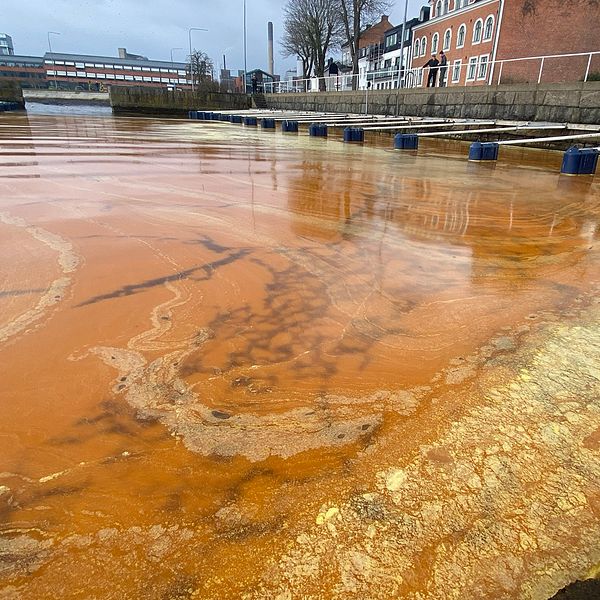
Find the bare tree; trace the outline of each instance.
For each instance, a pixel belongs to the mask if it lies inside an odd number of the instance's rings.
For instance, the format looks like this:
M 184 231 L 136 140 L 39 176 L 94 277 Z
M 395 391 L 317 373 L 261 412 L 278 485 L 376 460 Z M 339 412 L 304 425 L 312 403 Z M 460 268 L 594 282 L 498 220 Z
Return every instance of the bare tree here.
M 306 78 L 310 74 L 313 68 L 313 55 L 304 24 L 300 21 L 287 14 L 287 8 L 284 23 L 284 32 L 281 43 L 282 49 L 282 53 L 283 57 L 296 56 L 302 61 L 303 74 Z
M 357 75 L 359 71 L 358 66 L 361 32 L 363 24 L 378 17 L 389 9 L 390 4 L 390 0 L 338 0 L 346 41 L 349 46 L 352 63 L 352 69 L 353 75 Z M 353 89 L 357 89 L 357 78 L 353 76 Z
M 325 70 L 326 56 L 329 49 L 341 41 L 343 29 L 339 14 L 339 0 L 289 0 L 285 8 L 283 48 L 286 55 L 296 54 L 302 59 L 305 75 L 309 75 L 313 69 L 316 76 L 320 78 L 324 77 Z M 325 82 L 322 78 L 319 83 L 322 90 L 325 86 Z
M 205 53 L 195 49 L 190 57 L 187 67 L 188 77 L 193 80 L 194 84 L 198 86 L 206 86 L 210 87 L 210 84 L 214 83 L 214 67 L 212 59 Z

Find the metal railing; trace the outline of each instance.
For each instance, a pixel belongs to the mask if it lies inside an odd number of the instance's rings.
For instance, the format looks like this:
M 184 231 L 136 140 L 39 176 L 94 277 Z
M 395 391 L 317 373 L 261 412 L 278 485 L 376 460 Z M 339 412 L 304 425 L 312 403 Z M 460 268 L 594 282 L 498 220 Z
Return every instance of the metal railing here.
M 553 82 L 576 81 L 587 81 L 595 68 L 600 74 L 600 50 L 595 52 L 575 53 L 535 56 L 489 61 L 486 55 L 471 57 L 467 63 L 449 60 L 445 71 L 438 67 L 436 71 L 435 83 L 429 82 L 439 88 L 442 84 L 442 75 L 444 75 L 443 85 L 448 87 L 463 86 L 498 85 L 502 83 L 542 83 L 550 78 Z M 349 73 L 323 77 L 304 78 L 268 83 L 264 85 L 264 93 L 280 93 L 338 91 L 410 88 L 427 87 L 430 70 L 423 67 L 405 69 L 400 72 L 398 68 L 388 67 L 384 69 L 353 74 Z

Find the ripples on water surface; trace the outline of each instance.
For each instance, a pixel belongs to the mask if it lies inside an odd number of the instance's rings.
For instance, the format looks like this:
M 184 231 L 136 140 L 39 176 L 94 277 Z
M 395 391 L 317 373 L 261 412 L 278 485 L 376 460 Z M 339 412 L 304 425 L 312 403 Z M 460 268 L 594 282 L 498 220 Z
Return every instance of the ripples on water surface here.
M 374 138 L 364 147 L 231 126 L 156 119 L 9 115 L 0 117 L 0 377 L 0 585 L 7 597 L 24 598 L 421 598 L 546 597 L 599 562 L 600 448 L 597 361 L 600 356 L 594 295 L 598 274 L 599 179 L 559 177 L 560 154 L 507 148 L 497 166 L 466 162 L 464 144 L 425 141 L 418 155 L 389 152 L 390 138 Z

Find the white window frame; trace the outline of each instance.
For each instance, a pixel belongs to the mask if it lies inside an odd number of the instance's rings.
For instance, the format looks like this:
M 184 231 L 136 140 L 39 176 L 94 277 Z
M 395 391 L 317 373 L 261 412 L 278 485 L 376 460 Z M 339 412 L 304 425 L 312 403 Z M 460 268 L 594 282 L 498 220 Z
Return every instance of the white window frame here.
M 462 68 L 462 61 L 461 59 L 457 59 L 453 61 L 452 66 L 452 70 L 451 79 L 452 83 L 456 83 L 460 81 Z M 458 77 L 455 77 L 455 73 L 457 69 L 458 66 Z
M 470 56 L 467 66 L 466 78 L 465 81 L 467 82 L 471 81 L 475 81 L 477 76 L 478 68 L 479 56 L 471 57 Z M 472 78 L 470 75 L 472 67 L 473 69 L 473 73 Z
M 439 42 L 439 33 L 435 32 L 432 37 L 431 50 L 433 52 L 438 52 Z
M 462 23 L 459 27 L 457 31 L 457 43 L 456 47 L 457 49 L 465 47 L 464 46 L 466 41 L 467 31 L 467 27 L 465 23 Z M 460 44 L 460 34 L 461 30 L 464 31 L 463 35 L 462 44 Z
M 479 57 L 477 68 L 477 80 L 483 80 L 487 79 L 488 74 L 489 70 L 489 54 L 484 54 Z M 485 73 L 481 74 L 481 69 L 483 65 L 485 68 L 484 72 Z
M 444 33 L 443 44 L 442 48 L 445 53 L 451 49 L 452 41 L 452 32 L 451 28 L 447 28 L 445 32 Z M 449 33 L 448 42 L 448 44 L 446 44 L 446 38 Z
M 416 39 L 414 43 L 414 47 L 413 50 L 415 58 L 420 56 L 420 40 L 418 39 Z
M 482 34 L 482 41 L 490 41 L 493 37 L 493 35 L 495 23 L 494 15 L 490 14 L 486 18 L 484 22 Z M 491 22 L 492 24 L 490 30 L 490 35 L 486 36 L 487 23 L 490 21 L 491 18 Z
M 424 35 L 421 39 L 421 56 L 426 56 L 427 54 L 427 39 Z
M 442 12 L 442 2 L 443 1 L 439 0 L 436 2 L 435 9 L 435 17 L 437 17 L 441 16 Z
M 472 45 L 480 44 L 482 40 L 483 36 L 483 19 L 480 18 L 475 21 L 473 28 Z M 479 38 L 480 39 L 476 40 L 476 35 L 478 23 L 480 26 L 480 33 Z

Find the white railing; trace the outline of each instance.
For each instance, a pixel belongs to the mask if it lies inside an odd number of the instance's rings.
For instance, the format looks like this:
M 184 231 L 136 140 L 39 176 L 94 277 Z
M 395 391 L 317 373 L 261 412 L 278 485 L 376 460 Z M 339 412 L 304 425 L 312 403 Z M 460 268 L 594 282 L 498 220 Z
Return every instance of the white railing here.
M 600 51 L 595 52 L 562 54 L 535 56 L 489 61 L 486 56 L 473 57 L 466 63 L 449 60 L 445 72 L 438 68 L 436 72 L 435 86 L 440 87 L 442 73 L 444 73 L 444 85 L 449 87 L 458 86 L 497 85 L 504 83 L 543 83 L 545 79 L 553 82 L 574 81 L 587 81 L 594 69 L 600 73 Z M 314 77 L 268 83 L 264 84 L 264 93 L 280 93 L 309 92 L 389 89 L 427 87 L 430 69 L 421 67 L 416 67 L 399 72 L 398 68 L 390 68 L 358 74 L 342 74 L 318 78 Z M 577 59 L 581 59 L 581 65 L 576 65 Z

